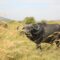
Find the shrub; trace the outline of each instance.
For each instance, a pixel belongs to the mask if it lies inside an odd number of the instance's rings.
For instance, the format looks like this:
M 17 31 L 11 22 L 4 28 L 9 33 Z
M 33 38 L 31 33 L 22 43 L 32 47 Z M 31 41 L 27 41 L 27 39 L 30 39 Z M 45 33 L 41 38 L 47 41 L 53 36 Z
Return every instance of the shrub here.
M 35 23 L 35 19 L 32 17 L 27 17 L 24 19 L 24 23 L 27 24 L 31 24 Z
M 41 23 L 46 24 L 48 22 L 46 20 L 42 20 Z
M 8 28 L 8 24 L 6 24 L 5 23 L 4 28 Z

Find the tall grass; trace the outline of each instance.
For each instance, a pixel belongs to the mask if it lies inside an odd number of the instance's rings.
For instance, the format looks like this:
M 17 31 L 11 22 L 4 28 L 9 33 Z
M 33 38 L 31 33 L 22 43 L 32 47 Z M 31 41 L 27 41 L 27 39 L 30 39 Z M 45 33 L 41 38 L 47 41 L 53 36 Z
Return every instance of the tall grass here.
M 51 45 L 47 44 L 43 44 L 42 42 L 42 52 L 40 49 L 36 49 L 36 44 L 29 40 L 24 34 L 20 34 L 21 30 L 22 32 L 22 27 L 25 25 L 23 23 L 13 22 L 15 23 L 10 23 L 8 24 L 8 28 L 4 28 L 3 26 L 0 26 L 0 60 L 60 60 L 60 48 L 56 48 L 56 47 L 55 43 L 51 48 Z M 17 26 L 19 26 L 19 27 L 18 31 L 17 28 L 16 30 Z

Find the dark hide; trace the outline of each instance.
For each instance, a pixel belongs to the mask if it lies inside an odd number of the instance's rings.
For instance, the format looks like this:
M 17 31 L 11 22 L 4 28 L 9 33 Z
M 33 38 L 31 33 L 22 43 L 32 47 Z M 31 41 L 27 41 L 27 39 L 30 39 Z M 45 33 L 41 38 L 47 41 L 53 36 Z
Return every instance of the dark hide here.
M 60 30 L 60 25 L 58 24 L 46 24 L 39 23 L 35 24 L 31 24 L 27 25 L 23 28 L 27 37 L 38 45 L 39 44 L 42 42 L 50 43 L 54 41 L 55 39 L 55 37 L 52 41 L 51 39 L 53 38 L 53 36 L 47 39 L 47 37 L 55 32 L 59 32 Z M 43 40 L 46 39 L 48 40 Z

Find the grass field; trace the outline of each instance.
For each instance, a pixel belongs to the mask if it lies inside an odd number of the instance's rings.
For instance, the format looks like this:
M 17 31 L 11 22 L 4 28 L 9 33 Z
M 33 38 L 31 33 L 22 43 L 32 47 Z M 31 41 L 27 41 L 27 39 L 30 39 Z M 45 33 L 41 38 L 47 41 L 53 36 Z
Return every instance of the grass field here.
M 56 48 L 56 45 L 55 44 L 52 46 L 48 44 L 44 43 L 44 45 L 42 42 L 42 50 L 43 48 L 42 52 L 40 49 L 36 49 L 36 47 L 35 43 L 34 43 L 25 36 L 25 34 L 21 33 L 22 31 L 22 27 L 23 29 L 24 24 L 20 22 L 13 22 L 7 23 L 8 27 L 7 28 L 5 27 L 4 26 L 5 23 L 3 22 L 0 26 L 0 60 L 60 60 L 60 48 Z M 17 26 L 19 26 L 19 28 L 17 31 Z

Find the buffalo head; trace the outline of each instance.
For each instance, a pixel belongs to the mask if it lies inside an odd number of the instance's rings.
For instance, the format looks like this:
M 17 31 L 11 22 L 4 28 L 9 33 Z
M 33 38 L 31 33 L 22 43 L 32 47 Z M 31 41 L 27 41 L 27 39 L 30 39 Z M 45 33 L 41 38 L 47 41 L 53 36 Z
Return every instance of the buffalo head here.
M 43 37 L 44 29 L 42 24 L 30 24 L 23 27 L 23 28 L 26 35 L 29 39 L 33 41 L 37 44 L 38 44 L 42 41 Z

